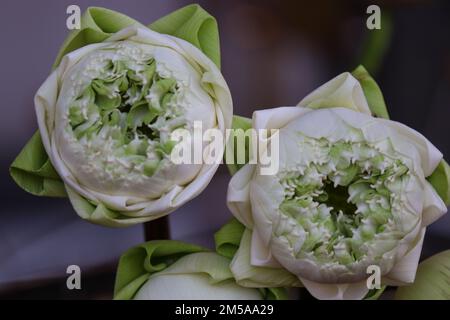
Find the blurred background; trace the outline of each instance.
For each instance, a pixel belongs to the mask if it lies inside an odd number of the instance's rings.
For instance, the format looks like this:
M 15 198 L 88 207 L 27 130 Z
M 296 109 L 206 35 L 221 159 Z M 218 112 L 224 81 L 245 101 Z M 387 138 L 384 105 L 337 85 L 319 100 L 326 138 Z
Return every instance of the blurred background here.
M 223 73 L 233 94 L 235 114 L 249 116 L 257 109 L 295 104 L 310 91 L 342 72 L 351 70 L 363 62 L 378 82 L 384 94 L 391 118 L 400 121 L 424 134 L 450 159 L 450 1 L 320 1 L 285 0 L 281 1 L 211 1 L 197 1 L 218 20 L 221 39 Z M 145 24 L 192 2 L 169 0 L 126 1 L 50 0 L 31 1 L 5 0 L 0 3 L 0 62 L 1 66 L 0 91 L 2 115 L 0 119 L 0 188 L 1 192 L 0 227 L 0 298 L 111 299 L 115 272 L 119 255 L 130 247 L 144 241 L 143 226 L 137 226 L 124 229 L 111 229 L 90 224 L 78 218 L 66 199 L 39 198 L 28 194 L 15 185 L 8 173 L 9 165 L 37 128 L 32 97 L 47 76 L 60 45 L 68 33 L 66 26 L 66 7 L 71 4 L 78 4 L 83 12 L 89 6 L 102 6 L 119 11 Z M 222 165 L 209 187 L 198 197 L 169 217 L 171 238 L 213 247 L 213 233 L 232 217 L 224 204 L 229 175 Z M 423 258 L 450 247 L 450 214 L 428 228 L 423 251 Z M 82 272 L 82 290 L 69 291 L 66 287 L 66 267 L 71 264 L 80 265 Z M 366 28 L 366 6 L 377 3 L 381 7 L 382 29 L 371 31 Z

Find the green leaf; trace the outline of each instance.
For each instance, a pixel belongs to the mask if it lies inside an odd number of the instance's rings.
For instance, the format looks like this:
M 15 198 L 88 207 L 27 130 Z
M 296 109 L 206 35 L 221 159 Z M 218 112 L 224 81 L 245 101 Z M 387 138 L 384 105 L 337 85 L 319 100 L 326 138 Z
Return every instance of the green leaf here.
M 163 270 L 183 256 L 191 253 L 200 252 L 205 252 L 210 251 L 198 246 L 171 240 L 160 240 L 147 242 L 132 248 L 125 252 L 120 258 L 116 275 L 114 290 L 114 299 L 119 300 L 128 299 L 132 299 L 142 285 L 152 273 Z
M 220 67 L 220 48 L 218 28 L 216 20 L 198 5 L 188 5 L 156 21 L 149 26 L 152 30 L 184 39 L 202 50 L 216 65 Z M 49 196 L 65 196 L 64 186 L 51 164 L 42 145 L 40 134 L 36 132 L 11 166 L 10 173 L 16 183 L 26 191 L 36 195 Z M 63 43 L 51 69 L 56 69 L 64 55 L 89 44 L 98 43 L 103 41 L 113 34 L 128 26 L 135 24 L 142 25 L 137 21 L 121 13 L 101 7 L 89 7 L 81 17 L 81 29 L 72 31 Z
M 373 116 L 382 118 L 389 119 L 389 116 L 382 92 L 377 84 L 364 67 L 360 65 L 351 73 L 360 83 L 362 87 L 365 96 L 367 100 L 368 104 Z
M 248 118 L 234 115 L 232 122 L 232 129 L 231 134 L 228 141 L 224 155 L 225 159 L 224 159 L 228 169 L 231 175 L 233 175 L 240 169 L 249 161 L 250 157 L 250 147 L 251 143 L 247 138 L 245 141 L 245 163 L 237 163 L 237 153 L 236 149 L 239 144 L 239 140 L 245 139 L 245 131 L 252 128 L 252 120 Z
M 171 35 L 185 40 L 196 46 L 216 64 L 220 69 L 220 45 L 218 27 L 215 18 L 203 9 L 197 4 L 192 4 L 175 11 L 168 15 L 156 21 L 149 25 L 149 28 L 157 32 Z
M 52 166 L 42 143 L 39 132 L 37 131 L 28 142 L 11 165 L 10 168 L 10 174 L 14 181 L 22 188 L 33 195 L 44 196 L 62 197 L 66 196 L 66 191 L 63 183 Z
M 233 218 L 218 231 L 214 235 L 216 251 L 221 255 L 231 259 L 235 254 L 239 247 L 240 242 L 245 229 L 244 225 L 240 223 L 237 219 Z
M 396 300 L 450 300 L 450 250 L 446 250 L 431 257 L 420 263 L 417 271 L 415 280 L 412 285 L 399 287 L 396 292 L 395 297 Z
M 447 206 L 450 206 L 450 167 L 445 160 L 441 160 L 438 166 L 432 174 L 427 179 Z

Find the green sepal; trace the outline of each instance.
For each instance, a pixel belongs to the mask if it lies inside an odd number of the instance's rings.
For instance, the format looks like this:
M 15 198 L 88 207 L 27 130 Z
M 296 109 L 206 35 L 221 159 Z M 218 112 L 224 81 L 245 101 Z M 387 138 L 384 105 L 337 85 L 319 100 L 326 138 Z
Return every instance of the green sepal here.
M 173 12 L 170 14 L 150 24 L 148 27 L 157 32 L 171 35 L 187 41 L 194 45 L 198 48 L 216 64 L 220 70 L 220 45 L 218 27 L 217 22 L 213 16 L 212 16 L 197 4 L 191 4 Z
M 114 289 L 114 299 L 119 300 L 127 300 L 132 299 L 141 286 L 142 286 L 151 274 L 163 270 L 183 256 L 192 253 L 210 251 L 202 247 L 173 240 L 160 240 L 147 242 L 132 248 L 125 252 L 120 258 L 117 270 Z
M 245 230 L 245 226 L 236 219 L 232 218 L 229 222 L 220 228 L 214 235 L 215 244 L 216 252 L 221 255 L 231 259 L 235 254 L 239 247 L 242 236 Z
M 64 197 L 66 196 L 66 191 L 63 183 L 51 164 L 43 145 L 41 139 L 39 132 L 37 131 L 28 142 L 10 166 L 10 175 L 18 185 L 26 191 L 34 195 L 41 196 Z
M 358 80 L 362 88 L 370 109 L 373 116 L 382 118 L 389 119 L 389 115 L 387 109 L 382 92 L 378 85 L 363 66 L 361 65 L 352 71 L 352 75 Z
M 445 160 L 441 160 L 441 161 L 431 176 L 427 177 L 427 179 L 444 202 L 446 206 L 450 206 L 450 167 Z

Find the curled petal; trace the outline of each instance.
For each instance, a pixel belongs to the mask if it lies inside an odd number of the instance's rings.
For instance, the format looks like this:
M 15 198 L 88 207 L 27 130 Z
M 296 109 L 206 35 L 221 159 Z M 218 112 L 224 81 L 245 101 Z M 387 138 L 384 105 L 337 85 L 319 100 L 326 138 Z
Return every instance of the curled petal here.
M 346 72 L 339 75 L 321 86 L 305 97 L 298 105 L 314 109 L 341 107 L 350 109 L 370 115 L 371 113 L 362 88 L 358 80 L 356 80 L 350 73 Z
M 250 184 L 251 179 L 254 173 L 254 165 L 247 164 L 236 173 L 232 178 L 230 182 L 228 187 L 227 198 L 227 203 L 228 207 L 235 217 L 243 224 L 248 228 L 252 229 L 253 225 L 253 221 L 249 194 Z
M 237 283 L 244 286 L 261 288 L 270 287 L 286 287 L 290 286 L 297 287 L 301 286 L 301 282 L 292 274 L 282 268 L 272 267 L 266 267 L 256 266 L 251 263 L 251 251 L 252 233 L 250 230 L 246 229 L 242 237 L 240 245 L 231 263 L 230 268 Z
M 421 253 L 426 228 L 422 228 L 418 236 L 415 244 L 409 252 L 399 261 L 396 264 L 390 271 L 387 275 L 383 277 L 383 283 L 391 285 L 403 285 L 413 283 L 414 281 Z
M 434 222 L 447 212 L 447 208 L 444 202 L 439 196 L 435 190 L 428 181 L 425 181 L 424 196 L 424 204 L 422 222 L 423 226 L 427 226 Z
M 311 111 L 312 110 L 308 108 L 298 107 L 281 107 L 277 108 L 269 109 L 255 111 L 252 118 L 253 122 L 253 128 L 257 130 L 260 129 L 280 129 L 286 125 L 294 119 L 299 117 Z

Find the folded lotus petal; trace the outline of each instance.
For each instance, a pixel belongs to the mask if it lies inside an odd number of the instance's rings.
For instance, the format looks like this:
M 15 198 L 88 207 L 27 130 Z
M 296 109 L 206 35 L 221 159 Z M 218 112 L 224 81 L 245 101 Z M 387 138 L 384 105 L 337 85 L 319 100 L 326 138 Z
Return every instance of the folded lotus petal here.
M 255 111 L 252 118 L 253 128 L 257 130 L 262 129 L 279 129 L 283 127 L 294 119 L 302 115 L 311 111 L 311 109 L 299 107 L 281 107 L 274 109 L 268 109 Z
M 301 279 L 302 283 L 308 290 L 311 295 L 318 299 L 325 300 L 360 300 L 365 297 L 369 290 L 365 281 L 361 281 L 356 283 L 342 284 L 328 284 L 318 283 L 305 279 Z
M 252 232 L 248 229 L 246 229 L 242 237 L 239 248 L 234 257 L 230 265 L 231 271 L 238 284 L 243 286 L 260 288 L 271 287 L 301 287 L 301 282 L 294 275 L 286 271 L 285 269 L 276 267 L 264 267 L 255 265 L 251 262 L 253 250 L 251 247 L 253 245 Z
M 425 181 L 424 196 L 424 205 L 422 222 L 423 226 L 427 226 L 431 224 L 437 220 L 444 215 L 447 211 L 447 207 L 443 201 L 438 195 L 435 190 L 428 181 Z
M 401 137 L 398 142 L 403 141 L 407 141 L 414 146 L 414 149 L 418 150 L 420 156 L 422 167 L 425 177 L 430 176 L 436 168 L 443 157 L 442 153 L 426 138 L 421 134 L 414 129 L 410 128 L 403 124 L 395 121 L 385 120 L 379 119 L 383 124 L 391 128 Z
M 257 230 L 253 230 L 251 238 L 251 265 L 256 266 L 276 268 L 281 268 L 281 266 L 272 255 L 270 249 L 261 239 L 259 235 Z
M 275 180 L 273 176 L 264 176 L 258 175 L 251 181 L 250 188 L 250 193 L 251 205 L 253 216 L 254 225 L 253 229 L 257 229 L 260 238 L 264 245 L 269 246 L 272 237 L 273 221 L 278 220 L 278 208 L 283 199 L 283 190 L 281 185 Z
M 249 190 L 250 186 L 249 184 L 254 173 L 254 165 L 247 164 L 243 167 L 232 177 L 228 187 L 227 198 L 227 203 L 228 207 L 235 217 L 250 230 L 253 226 L 253 219 L 251 213 L 250 201 L 249 194 Z
M 346 72 L 339 75 L 321 86 L 305 97 L 298 105 L 304 107 L 312 108 L 313 109 L 326 108 L 341 107 L 350 109 L 370 115 L 371 113 L 361 85 L 350 73 Z
M 383 284 L 400 286 L 398 285 L 405 285 L 413 283 L 415 278 L 416 273 L 422 249 L 423 242 L 425 234 L 426 228 L 422 228 L 420 233 L 417 237 L 416 242 L 412 249 L 403 256 L 390 271 L 388 274 L 383 277 Z

